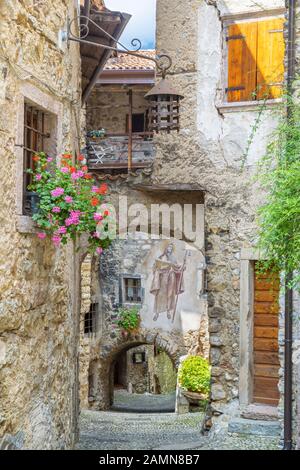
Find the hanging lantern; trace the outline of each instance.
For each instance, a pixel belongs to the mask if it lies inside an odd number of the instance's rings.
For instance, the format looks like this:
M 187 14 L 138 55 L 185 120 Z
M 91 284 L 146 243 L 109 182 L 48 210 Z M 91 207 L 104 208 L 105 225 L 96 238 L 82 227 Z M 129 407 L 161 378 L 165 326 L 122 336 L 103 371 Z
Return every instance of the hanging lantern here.
M 184 98 L 184 97 L 174 90 L 169 81 L 164 78 L 144 96 L 149 101 L 148 116 L 148 128 L 150 132 L 165 132 L 170 133 L 171 131 L 175 131 L 179 132 L 180 126 L 179 122 L 180 114 L 180 100 Z

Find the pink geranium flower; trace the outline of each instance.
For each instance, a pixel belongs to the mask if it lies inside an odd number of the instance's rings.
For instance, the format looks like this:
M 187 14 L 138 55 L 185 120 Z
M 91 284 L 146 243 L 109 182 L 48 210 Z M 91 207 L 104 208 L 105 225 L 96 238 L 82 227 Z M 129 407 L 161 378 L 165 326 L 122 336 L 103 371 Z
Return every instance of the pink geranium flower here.
M 64 194 L 64 189 L 59 187 L 57 188 L 52 191 L 51 192 L 51 196 L 54 197 L 58 197 Z
M 92 189 L 93 194 L 94 193 L 98 193 L 98 186 L 93 186 Z
M 66 196 L 65 198 L 65 202 L 68 203 L 72 203 L 73 202 L 73 198 L 70 196 Z
M 42 179 L 42 175 L 40 174 L 39 174 L 35 175 L 35 177 L 36 181 L 40 181 Z
M 67 226 L 74 225 L 78 225 L 80 222 L 79 218 L 81 214 L 81 212 L 77 210 L 75 211 L 71 211 L 70 213 L 70 217 L 68 217 L 65 221 L 65 225 Z
M 101 255 L 103 253 L 103 249 L 100 247 L 99 246 L 96 250 L 96 254 Z
M 47 159 L 47 163 L 48 161 L 49 163 L 53 161 L 53 158 L 52 157 L 48 157 Z
M 52 212 L 55 213 L 60 213 L 61 211 L 60 207 L 56 206 L 54 208 L 53 206 Z
M 95 213 L 94 216 L 94 220 L 97 222 L 99 222 L 103 220 L 103 216 L 101 214 L 97 213 Z
M 67 232 L 67 230 L 65 226 L 61 226 L 58 230 L 58 234 L 66 234 Z
M 40 239 L 45 239 L 46 237 L 46 233 L 42 232 L 38 232 L 40 233 L 37 233 L 37 237 Z
M 53 234 L 52 240 L 55 246 L 58 247 L 60 245 L 61 241 L 61 236 L 56 234 L 54 236 Z
M 69 169 L 66 167 L 62 167 L 61 170 L 61 172 L 67 174 L 65 173 L 69 173 Z

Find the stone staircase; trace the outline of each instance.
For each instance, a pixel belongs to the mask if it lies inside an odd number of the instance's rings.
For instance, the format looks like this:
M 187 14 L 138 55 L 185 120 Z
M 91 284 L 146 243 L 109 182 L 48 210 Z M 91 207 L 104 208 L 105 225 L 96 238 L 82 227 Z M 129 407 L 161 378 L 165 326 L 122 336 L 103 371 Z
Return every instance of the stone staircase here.
M 228 431 L 230 434 L 247 435 L 270 437 L 279 437 L 281 433 L 281 426 L 278 420 L 278 412 L 276 407 L 261 405 L 254 405 L 256 404 L 247 406 L 241 413 L 241 417 L 232 419 L 228 425 Z

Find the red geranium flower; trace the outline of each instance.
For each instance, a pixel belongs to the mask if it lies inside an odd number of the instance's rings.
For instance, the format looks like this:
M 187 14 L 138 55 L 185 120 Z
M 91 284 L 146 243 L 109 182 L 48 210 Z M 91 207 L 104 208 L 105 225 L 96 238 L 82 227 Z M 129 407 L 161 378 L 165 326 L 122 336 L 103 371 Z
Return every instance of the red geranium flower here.
M 98 191 L 98 193 L 103 195 L 107 193 L 107 191 L 108 187 L 106 183 L 103 183 L 98 189 L 97 193 Z
M 94 197 L 91 199 L 91 204 L 94 208 L 95 207 L 99 204 L 99 202 L 98 198 Z

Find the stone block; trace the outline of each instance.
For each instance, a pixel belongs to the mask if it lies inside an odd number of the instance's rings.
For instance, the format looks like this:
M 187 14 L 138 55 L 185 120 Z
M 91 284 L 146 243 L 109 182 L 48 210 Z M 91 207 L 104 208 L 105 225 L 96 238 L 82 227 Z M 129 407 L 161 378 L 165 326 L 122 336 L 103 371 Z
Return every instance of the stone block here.
M 212 400 L 217 401 L 222 400 L 226 398 L 226 394 L 224 389 L 223 389 L 222 385 L 217 385 L 213 384 L 211 391 L 211 394 Z
M 270 421 L 260 420 L 254 420 L 239 418 L 237 418 L 228 423 L 228 432 L 232 434 L 250 435 L 259 436 L 275 437 L 280 436 L 281 432 L 281 427 L 279 423 Z

